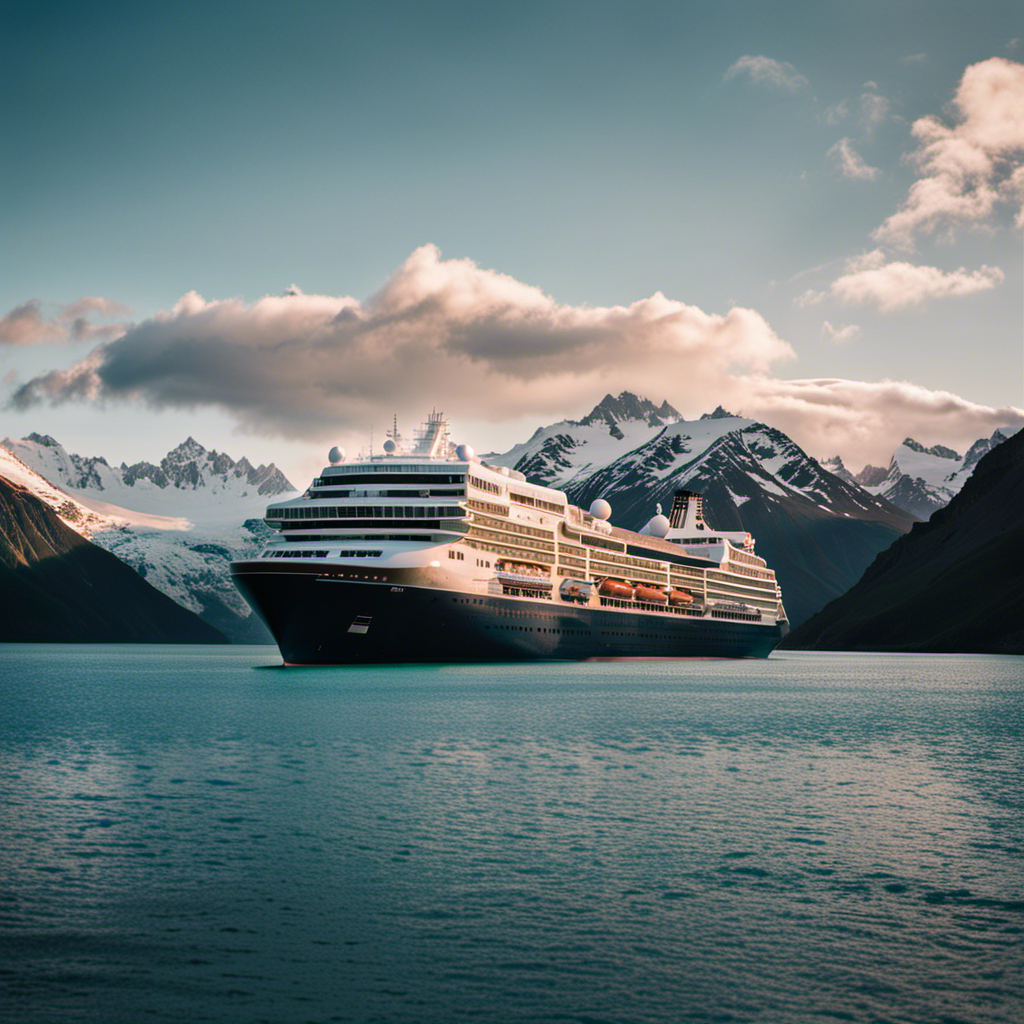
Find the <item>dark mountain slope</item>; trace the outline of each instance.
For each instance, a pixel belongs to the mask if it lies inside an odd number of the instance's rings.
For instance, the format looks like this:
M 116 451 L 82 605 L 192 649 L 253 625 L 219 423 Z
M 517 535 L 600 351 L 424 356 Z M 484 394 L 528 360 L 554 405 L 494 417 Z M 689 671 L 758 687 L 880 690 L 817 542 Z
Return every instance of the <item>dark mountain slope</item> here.
M 785 647 L 816 649 L 956 652 L 1024 653 L 1024 435 L 1023 431 L 999 445 L 982 458 L 960 492 L 926 523 L 920 523 L 875 559 L 856 586 L 788 636 Z
M 94 545 L 66 526 L 44 503 L 24 489 L 0 477 L 0 642 L 75 642 L 226 643 L 225 636 L 158 591 L 117 558 Z

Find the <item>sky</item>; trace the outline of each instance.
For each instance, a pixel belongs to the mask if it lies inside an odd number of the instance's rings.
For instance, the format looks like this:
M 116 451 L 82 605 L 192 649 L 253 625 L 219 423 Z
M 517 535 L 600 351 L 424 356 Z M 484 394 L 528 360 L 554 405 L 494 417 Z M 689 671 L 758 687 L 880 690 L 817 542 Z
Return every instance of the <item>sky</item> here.
M 207 3 L 74 5 L 7 1 L 0 6 L 0 436 L 50 433 L 70 450 L 118 462 L 155 461 L 187 436 L 239 458 L 276 463 L 300 486 L 321 467 L 328 446 L 379 446 L 394 415 L 407 434 L 435 407 L 449 415 L 456 438 L 482 451 L 507 449 L 546 423 L 583 416 L 607 392 L 630 390 L 694 417 L 720 406 L 782 428 L 816 458 L 840 454 L 851 468 L 885 461 L 905 436 L 962 449 L 1001 425 L 1024 425 L 1024 22 L 1017 2 L 629 2 Z

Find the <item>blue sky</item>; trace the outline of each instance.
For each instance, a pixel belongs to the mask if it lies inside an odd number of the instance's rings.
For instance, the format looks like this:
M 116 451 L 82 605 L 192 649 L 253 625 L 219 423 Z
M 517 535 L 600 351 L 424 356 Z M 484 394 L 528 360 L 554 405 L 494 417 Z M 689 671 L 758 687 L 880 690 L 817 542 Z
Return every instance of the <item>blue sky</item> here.
M 780 425 L 817 456 L 841 451 L 852 464 L 882 457 L 907 434 L 960 447 L 1023 407 L 1024 265 L 1019 217 L 1024 189 L 1022 22 L 1018 3 L 484 3 L 71 5 L 5 3 L 0 360 L 0 433 L 50 432 L 71 449 L 120 461 L 157 457 L 191 432 L 207 446 L 278 462 L 300 479 L 316 467 L 326 440 L 354 444 L 397 412 L 408 425 L 436 403 L 479 448 L 508 447 L 540 424 L 583 413 L 607 391 L 629 386 L 694 416 L 720 403 Z

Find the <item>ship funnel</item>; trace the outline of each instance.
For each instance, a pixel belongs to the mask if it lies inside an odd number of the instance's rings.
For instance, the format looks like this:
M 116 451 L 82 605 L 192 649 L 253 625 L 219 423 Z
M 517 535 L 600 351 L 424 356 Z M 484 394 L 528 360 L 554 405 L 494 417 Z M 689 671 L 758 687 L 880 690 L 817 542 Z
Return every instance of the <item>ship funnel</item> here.
M 707 529 L 703 516 L 703 499 L 700 493 L 683 489 L 675 491 L 669 520 L 672 529 L 684 531 L 686 535 L 696 532 L 701 532 Z

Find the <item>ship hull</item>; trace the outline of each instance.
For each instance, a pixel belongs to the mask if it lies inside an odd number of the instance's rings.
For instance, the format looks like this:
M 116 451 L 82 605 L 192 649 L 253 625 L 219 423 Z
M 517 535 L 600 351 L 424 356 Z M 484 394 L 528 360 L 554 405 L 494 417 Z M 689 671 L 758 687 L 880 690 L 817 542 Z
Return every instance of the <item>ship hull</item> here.
M 320 664 L 519 661 L 523 660 L 658 657 L 767 657 L 785 634 L 785 626 L 680 615 L 667 612 L 646 613 L 546 600 L 462 592 L 424 586 L 360 580 L 251 563 L 237 563 L 231 568 L 236 586 L 273 634 L 286 664 Z

